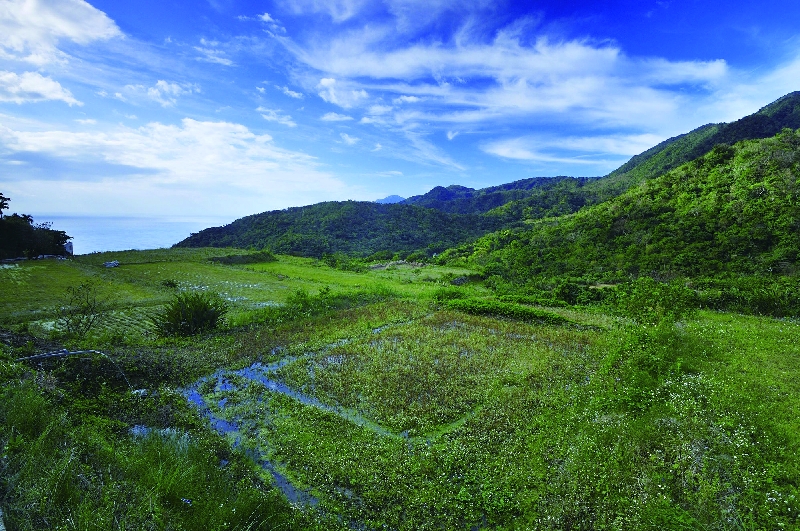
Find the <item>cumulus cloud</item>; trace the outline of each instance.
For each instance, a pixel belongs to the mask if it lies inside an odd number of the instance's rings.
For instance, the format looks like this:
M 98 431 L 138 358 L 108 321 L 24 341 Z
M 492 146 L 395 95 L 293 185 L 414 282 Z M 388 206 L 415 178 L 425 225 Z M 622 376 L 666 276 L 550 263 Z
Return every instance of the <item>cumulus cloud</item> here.
M 354 120 L 351 116 L 344 115 L 333 112 L 328 112 L 321 117 L 319 120 L 332 122 L 347 121 Z
M 280 110 L 270 109 L 262 107 L 258 107 L 257 110 L 266 121 L 276 122 L 289 127 L 296 127 L 297 124 L 293 121 L 291 116 L 282 114 Z
M 328 173 L 319 170 L 313 156 L 278 148 L 270 135 L 257 135 L 243 125 L 227 122 L 198 121 L 186 118 L 176 125 L 153 123 L 137 128 L 118 126 L 114 129 L 101 132 L 73 132 L 62 130 L 40 131 L 21 131 L 0 125 L 0 145 L 5 151 L 14 153 L 41 154 L 67 161 L 102 162 L 141 170 L 138 176 L 127 175 L 124 180 L 80 174 L 59 183 L 16 182 L 16 187 L 37 190 L 44 204 L 56 204 L 66 196 L 82 200 L 79 191 L 85 191 L 89 197 L 105 197 L 104 205 L 113 200 L 127 201 L 126 195 L 148 198 L 143 204 L 129 206 L 127 211 L 145 211 L 155 205 L 156 210 L 175 212 L 177 207 L 210 208 L 217 212 L 226 204 L 229 211 L 234 208 L 239 215 L 297 204 L 299 195 L 319 200 L 336 195 L 343 196 L 344 185 Z M 43 192 L 52 189 L 52 197 Z M 190 201 L 197 199 L 197 206 Z
M 102 12 L 83 0 L 5 0 L 0 3 L 0 52 L 0 56 L 27 61 L 39 65 L 66 59 L 66 55 L 56 48 L 60 40 L 67 40 L 80 44 L 86 44 L 98 40 L 103 40 L 121 36 L 121 32 L 115 23 Z
M 51 100 L 62 101 L 71 105 L 84 105 L 74 98 L 70 91 L 64 88 L 57 82 L 36 72 L 25 72 L 21 75 L 7 71 L 0 71 L 0 101 L 12 102 L 18 104 Z

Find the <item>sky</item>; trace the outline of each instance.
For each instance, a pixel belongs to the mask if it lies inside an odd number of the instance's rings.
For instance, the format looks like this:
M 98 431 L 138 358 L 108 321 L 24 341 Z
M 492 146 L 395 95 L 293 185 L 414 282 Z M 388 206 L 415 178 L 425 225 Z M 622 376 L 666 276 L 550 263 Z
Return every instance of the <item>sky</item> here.
M 0 0 L 0 192 L 11 198 L 10 211 L 75 215 L 181 216 L 228 218 L 330 200 L 374 200 L 393 194 L 409 197 L 450 183 L 479 188 L 537 176 L 602 176 L 658 142 L 708 123 L 734 121 L 800 87 L 800 1 L 639 0 L 510 2 L 478 0 L 135 0 Z

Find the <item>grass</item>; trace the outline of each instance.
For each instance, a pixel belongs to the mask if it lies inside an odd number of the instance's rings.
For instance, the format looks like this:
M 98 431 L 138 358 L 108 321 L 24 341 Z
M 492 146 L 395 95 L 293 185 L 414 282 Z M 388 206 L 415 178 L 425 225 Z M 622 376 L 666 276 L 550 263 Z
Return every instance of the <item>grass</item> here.
M 0 502 L 8 529 L 346 529 L 798 529 L 800 520 L 800 327 L 798 321 L 704 311 L 646 326 L 598 307 L 540 308 L 532 301 L 489 302 L 504 315 L 473 315 L 456 307 L 464 301 L 494 301 L 478 280 L 452 287 L 449 280 L 471 272 L 457 269 L 401 266 L 358 273 L 337 270 L 312 260 L 280 256 L 277 262 L 222 266 L 208 258 L 243 254 L 241 250 L 183 250 L 92 254 L 70 262 L 41 261 L 0 269 L 0 319 L 6 329 L 0 340 Z M 223 329 L 190 338 L 159 338 L 142 322 L 177 293 L 193 289 L 227 296 L 232 313 Z M 47 331 L 46 324 L 67 287 L 93 280 L 112 308 L 84 339 L 67 339 Z M 62 347 L 103 348 L 126 374 L 135 394 L 107 358 L 79 356 L 23 365 L 14 358 Z M 218 433 L 187 400 L 183 390 L 194 384 L 212 414 L 233 426 L 231 433 Z M 295 507 L 275 488 L 273 470 L 319 502 L 315 507 Z M 241 369 L 273 363 L 270 388 Z M 105 269 L 102 261 L 120 260 L 120 268 Z

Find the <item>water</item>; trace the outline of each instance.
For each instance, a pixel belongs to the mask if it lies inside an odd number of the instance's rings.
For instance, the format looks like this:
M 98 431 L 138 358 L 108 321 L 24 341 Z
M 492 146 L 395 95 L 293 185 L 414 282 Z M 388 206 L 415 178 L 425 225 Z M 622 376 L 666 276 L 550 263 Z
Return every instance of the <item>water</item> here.
M 132 249 L 152 249 L 169 247 L 194 233 L 206 228 L 230 223 L 231 219 L 214 217 L 125 217 L 49 215 L 34 215 L 34 223 L 51 222 L 53 229 L 66 232 L 72 239 L 75 254 L 86 254 L 94 252 L 131 250 Z

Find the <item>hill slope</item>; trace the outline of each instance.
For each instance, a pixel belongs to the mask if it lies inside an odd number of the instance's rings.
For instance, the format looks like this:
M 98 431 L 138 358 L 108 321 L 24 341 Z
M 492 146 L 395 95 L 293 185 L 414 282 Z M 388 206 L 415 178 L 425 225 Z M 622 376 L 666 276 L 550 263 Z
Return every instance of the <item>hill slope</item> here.
M 800 129 L 800 92 L 793 92 L 762 108 L 758 112 L 731 123 L 708 124 L 685 134 L 668 139 L 636 156 L 603 178 L 585 180 L 569 178 L 547 187 L 532 191 L 527 197 L 507 203 L 490 213 L 507 221 L 514 219 L 532 219 L 576 212 L 582 207 L 599 203 L 617 196 L 629 188 L 643 181 L 657 177 L 683 164 L 706 154 L 718 144 L 734 144 L 739 141 L 772 137 L 785 128 Z
M 409 198 L 398 204 L 384 204 L 368 202 L 330 202 L 249 216 L 222 227 L 207 229 L 177 244 L 183 247 L 206 246 L 228 246 L 270 248 L 277 252 L 313 256 L 339 252 L 364 257 L 378 251 L 407 252 L 421 250 L 430 255 L 448 247 L 462 244 L 499 228 L 517 229 L 524 221 L 569 214 L 618 196 L 634 185 L 656 177 L 706 153 L 718 144 L 731 144 L 740 140 L 771 137 L 785 127 L 800 128 L 800 91 L 783 97 L 750 116 L 728 124 L 709 124 L 684 135 L 669 139 L 637 156 L 604 178 L 538 177 L 477 190 L 461 186 L 437 187 L 425 194 Z
M 208 228 L 178 243 L 175 247 L 234 247 L 268 249 L 279 253 L 318 257 L 326 254 L 343 253 L 358 256 L 367 256 L 379 251 L 408 252 L 420 250 L 434 253 L 475 238 L 499 227 L 495 219 L 474 215 L 455 215 L 413 205 L 347 201 L 343 202 L 328 202 L 247 216 L 222 227 Z
M 618 197 L 571 215 L 535 221 L 528 228 L 516 232 L 505 230 L 485 236 L 473 244 L 446 252 L 445 258 L 462 257 L 504 277 L 522 282 L 536 274 L 552 275 L 623 272 L 635 274 L 656 272 L 676 274 L 699 275 L 727 272 L 767 274 L 797 272 L 800 249 L 800 131 L 786 130 L 771 139 L 744 141 L 734 146 L 720 145 L 704 156 L 654 179 L 645 181 Z

